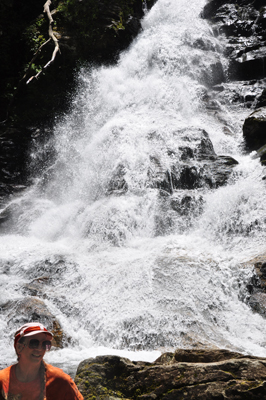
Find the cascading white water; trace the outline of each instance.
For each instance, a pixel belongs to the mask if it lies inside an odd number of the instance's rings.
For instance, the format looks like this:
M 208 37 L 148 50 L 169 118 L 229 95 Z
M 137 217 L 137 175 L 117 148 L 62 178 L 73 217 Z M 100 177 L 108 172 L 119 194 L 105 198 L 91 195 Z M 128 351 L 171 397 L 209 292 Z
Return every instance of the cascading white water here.
M 206 1 L 192 0 L 188 8 L 186 0 L 159 0 L 143 20 L 143 31 L 127 52 L 123 53 L 117 66 L 85 69 L 80 72 L 78 90 L 73 102 L 72 112 L 55 125 L 53 137 L 47 145 L 55 154 L 49 166 L 40 173 L 34 184 L 23 196 L 12 200 L 13 224 L 8 233 L 2 234 L 0 243 L 2 272 L 1 304 L 24 298 L 24 285 L 41 276 L 50 275 L 50 283 L 45 286 L 44 300 L 48 308 L 58 319 L 67 335 L 73 338 L 72 343 L 67 349 L 54 351 L 49 354 L 48 361 L 59 363 L 77 363 L 85 358 L 100 353 L 122 353 L 136 359 L 154 359 L 162 350 L 178 347 L 189 347 L 198 342 L 266 357 L 264 333 L 266 326 L 265 320 L 255 313 L 242 301 L 246 294 L 246 285 L 252 272 L 241 264 L 263 250 L 265 230 L 265 211 L 263 169 L 257 160 L 241 153 L 241 127 L 248 110 L 230 106 L 225 98 L 220 101 L 219 117 L 206 109 L 207 86 L 213 82 L 215 71 L 212 67 L 220 61 L 226 69 L 226 62 L 219 51 L 221 44 L 213 35 L 208 23 L 198 17 Z M 230 155 L 239 161 L 228 184 L 215 190 L 204 188 L 193 193 L 204 198 L 203 211 L 200 215 L 179 216 L 150 183 L 150 177 L 168 170 L 177 160 L 183 138 L 177 134 L 185 128 L 188 142 L 196 141 L 195 128 L 206 129 L 217 153 Z M 0 319 L 2 349 L 1 364 L 10 363 L 14 358 L 12 342 L 15 321 L 9 322 L 11 312 L 3 309 Z M 112 191 L 109 186 L 118 170 L 127 184 L 127 192 Z M 46 148 L 33 152 L 32 159 L 40 159 Z M 164 220 L 171 220 L 171 229 L 162 226 Z M 232 134 L 225 133 L 223 118 Z M 175 191 L 173 196 L 183 195 L 180 191 Z

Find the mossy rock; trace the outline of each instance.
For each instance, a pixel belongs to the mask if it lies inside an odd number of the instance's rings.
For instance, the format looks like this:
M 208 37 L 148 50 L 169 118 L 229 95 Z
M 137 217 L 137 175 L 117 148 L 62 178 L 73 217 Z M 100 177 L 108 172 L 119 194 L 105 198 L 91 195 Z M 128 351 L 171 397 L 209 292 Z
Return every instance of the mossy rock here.
M 266 359 L 262 358 L 249 356 L 220 349 L 204 350 L 178 350 L 174 353 L 166 353 L 153 363 L 135 362 L 116 356 L 100 356 L 83 361 L 79 366 L 75 380 L 77 385 L 85 400 L 104 400 L 125 399 L 132 400 L 141 399 L 150 400 L 155 399 L 174 400 L 185 399 L 194 400 L 219 399 L 225 398 L 229 400 L 242 399 L 261 399 L 266 397 Z

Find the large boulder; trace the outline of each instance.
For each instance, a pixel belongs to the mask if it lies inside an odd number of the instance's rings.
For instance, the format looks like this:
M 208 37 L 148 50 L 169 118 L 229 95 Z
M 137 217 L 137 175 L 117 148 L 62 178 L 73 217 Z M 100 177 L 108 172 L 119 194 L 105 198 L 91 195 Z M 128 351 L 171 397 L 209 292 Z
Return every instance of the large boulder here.
M 265 318 L 266 316 L 266 253 L 262 253 L 255 258 L 251 260 L 244 264 L 244 266 L 251 269 L 253 268 L 253 274 L 249 280 L 247 284 L 247 288 L 250 295 L 245 298 L 245 300 L 252 309 L 253 311 L 258 313 Z
M 265 144 L 256 151 L 256 155 L 253 157 L 257 158 L 261 158 L 260 159 L 261 164 L 265 166 L 266 164 L 266 144 Z M 266 177 L 263 178 L 265 181 Z
M 37 321 L 45 325 L 54 335 L 53 340 L 53 346 L 63 348 L 65 343 L 69 341 L 63 330 L 60 323 L 56 317 L 52 314 L 44 302 L 36 297 L 27 297 L 20 300 L 10 301 L 6 303 L 1 305 L 2 312 L 6 313 L 6 317 L 9 326 L 14 332 L 16 328 L 28 322 L 33 322 Z
M 245 120 L 243 127 L 243 134 L 247 147 L 251 150 L 257 150 L 266 144 L 266 107 L 263 107 L 256 110 L 248 116 Z
M 253 310 L 254 311 L 265 317 L 266 315 L 266 293 L 262 292 L 258 292 L 253 294 L 252 294 L 249 299 L 249 304 L 250 306 Z
M 150 181 L 149 185 L 163 190 L 171 194 L 176 190 L 192 190 L 206 187 L 213 188 L 217 188 L 226 184 L 233 170 L 233 168 L 238 162 L 230 156 L 217 155 L 214 150 L 213 145 L 208 134 L 204 129 L 198 128 L 187 128 L 173 132 L 173 137 L 178 136 L 178 140 L 182 143 L 179 148 L 179 155 L 170 150 L 173 162 L 169 170 L 163 171 L 160 160 L 154 157 L 151 158 L 153 166 L 149 174 Z
M 266 398 L 266 358 L 246 356 L 238 353 L 232 353 L 226 350 L 178 350 L 174 353 L 166 353 L 153 363 L 141 362 L 132 362 L 128 359 L 116 356 L 100 356 L 83 361 L 78 368 L 75 381 L 85 400 L 96 399 L 100 400 L 137 399 L 154 400 L 158 399 L 171 400 L 186 399 L 190 400 L 225 399 L 229 400 L 243 399 L 252 400 Z

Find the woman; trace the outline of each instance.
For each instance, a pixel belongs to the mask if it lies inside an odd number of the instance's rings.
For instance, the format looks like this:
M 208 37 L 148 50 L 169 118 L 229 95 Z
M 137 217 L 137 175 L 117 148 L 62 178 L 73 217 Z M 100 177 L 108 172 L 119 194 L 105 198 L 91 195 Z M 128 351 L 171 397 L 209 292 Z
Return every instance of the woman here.
M 45 363 L 43 359 L 45 352 L 51 348 L 51 342 L 53 335 L 41 323 L 27 323 L 18 329 L 15 334 L 14 345 L 18 359 L 18 363 L 0 371 L 0 392 L 4 400 L 82 400 L 83 398 L 72 379 L 60 369 Z

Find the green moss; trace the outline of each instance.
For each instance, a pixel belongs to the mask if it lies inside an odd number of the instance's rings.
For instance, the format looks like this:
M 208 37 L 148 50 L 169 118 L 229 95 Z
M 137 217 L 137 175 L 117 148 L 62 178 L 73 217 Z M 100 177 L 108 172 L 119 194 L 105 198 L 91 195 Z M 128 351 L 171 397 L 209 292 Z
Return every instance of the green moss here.
M 235 379 L 238 379 L 237 375 L 236 375 L 229 371 L 222 371 L 225 373 L 231 376 Z
M 43 16 L 39 16 L 33 23 L 26 27 L 25 31 L 23 32 L 23 36 L 27 46 L 29 52 L 35 53 L 40 46 L 49 38 L 47 26 L 47 23 Z
M 125 28 L 124 24 L 125 22 L 124 23 L 123 13 L 124 12 L 120 11 L 119 16 L 119 20 L 118 22 L 114 21 L 113 20 L 113 25 L 112 27 L 115 31 L 120 30 L 124 30 Z

